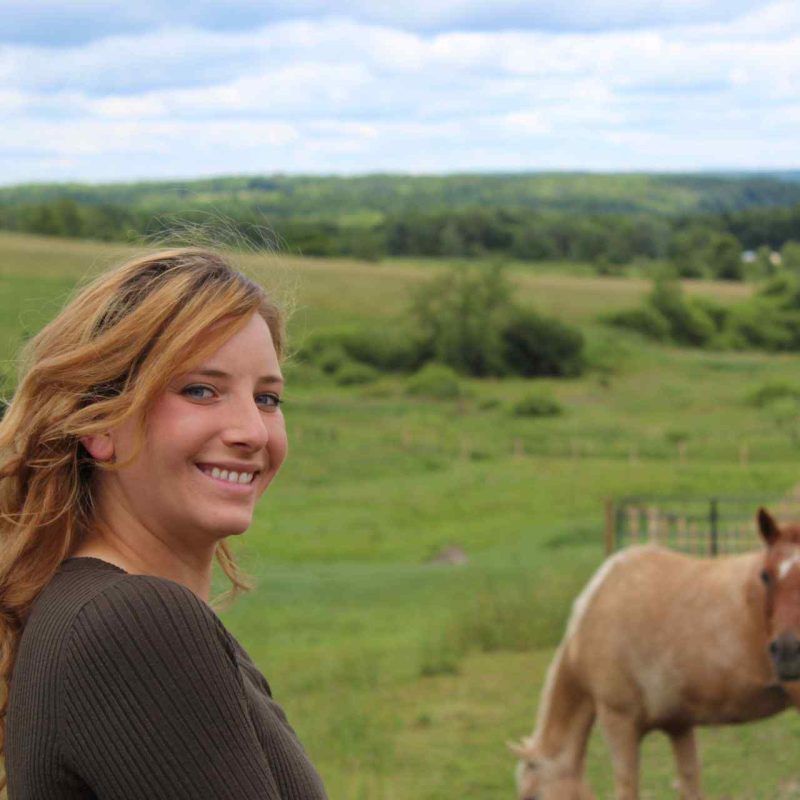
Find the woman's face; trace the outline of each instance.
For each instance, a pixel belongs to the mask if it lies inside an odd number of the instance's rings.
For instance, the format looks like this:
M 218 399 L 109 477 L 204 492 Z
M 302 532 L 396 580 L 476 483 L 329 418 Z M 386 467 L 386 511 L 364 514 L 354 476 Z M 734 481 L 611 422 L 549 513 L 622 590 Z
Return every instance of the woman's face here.
M 279 400 L 283 385 L 279 363 L 268 326 L 261 316 L 254 313 L 245 326 L 205 361 L 186 373 L 176 377 L 156 402 L 149 417 L 142 448 L 133 463 L 103 476 L 108 484 L 104 512 L 113 514 L 116 505 L 125 510 L 124 518 L 131 516 L 163 541 L 181 540 L 189 544 L 202 537 L 207 546 L 226 536 L 246 531 L 251 522 L 255 504 L 279 469 L 287 452 L 287 437 Z M 134 450 L 136 426 L 132 421 L 111 432 L 115 461 L 124 461 Z

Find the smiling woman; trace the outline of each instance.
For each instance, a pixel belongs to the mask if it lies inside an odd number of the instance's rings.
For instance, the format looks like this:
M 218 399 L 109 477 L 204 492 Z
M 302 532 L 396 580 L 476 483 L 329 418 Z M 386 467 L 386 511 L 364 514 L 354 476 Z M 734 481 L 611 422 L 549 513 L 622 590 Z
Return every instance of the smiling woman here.
M 212 798 L 311 800 L 326 797 L 322 784 L 263 676 L 208 604 L 215 557 L 238 593 L 248 587 L 224 540 L 248 530 L 256 502 L 286 458 L 287 442 L 281 406 L 282 315 L 262 290 L 215 252 L 183 248 L 138 259 L 99 278 L 81 292 L 27 347 L 17 391 L 0 426 L 0 667 L 6 690 L 0 715 L 9 798 Z

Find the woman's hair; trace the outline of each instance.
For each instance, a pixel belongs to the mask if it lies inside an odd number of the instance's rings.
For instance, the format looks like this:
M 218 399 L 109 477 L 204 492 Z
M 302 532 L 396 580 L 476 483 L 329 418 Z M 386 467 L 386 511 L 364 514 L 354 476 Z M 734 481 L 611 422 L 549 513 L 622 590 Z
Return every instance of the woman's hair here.
M 263 289 L 236 269 L 217 251 L 193 248 L 160 251 L 134 260 L 101 275 L 78 293 L 55 318 L 30 341 L 22 352 L 18 387 L 0 425 L 0 683 L 0 754 L 3 750 L 8 691 L 22 629 L 33 601 L 92 526 L 94 516 L 93 475 L 97 469 L 115 470 L 117 465 L 96 463 L 79 442 L 81 437 L 104 432 L 132 418 L 140 420 L 140 435 L 144 430 L 149 409 L 175 375 L 210 356 L 257 311 L 267 323 L 279 358 L 284 344 L 282 314 Z M 230 597 L 252 587 L 239 569 L 227 544 L 221 541 L 216 550 L 217 561 L 231 582 Z

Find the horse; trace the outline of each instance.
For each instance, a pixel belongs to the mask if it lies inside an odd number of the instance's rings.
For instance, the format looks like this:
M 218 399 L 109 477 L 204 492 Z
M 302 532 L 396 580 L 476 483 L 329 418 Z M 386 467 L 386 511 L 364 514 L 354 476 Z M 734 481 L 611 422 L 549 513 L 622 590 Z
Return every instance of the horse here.
M 800 524 L 779 526 L 763 507 L 757 513 L 758 528 L 767 548 L 747 554 L 704 559 L 688 556 L 654 545 L 632 546 L 605 560 L 575 601 L 565 634 L 549 667 L 541 696 L 535 733 L 510 746 L 519 759 L 516 770 L 519 800 L 595 800 L 584 776 L 587 740 L 597 720 L 611 752 L 616 800 L 637 800 L 639 793 L 639 744 L 644 735 L 658 729 L 669 736 L 677 767 L 679 792 L 682 800 L 702 799 L 694 726 L 743 723 L 771 716 L 800 703 Z

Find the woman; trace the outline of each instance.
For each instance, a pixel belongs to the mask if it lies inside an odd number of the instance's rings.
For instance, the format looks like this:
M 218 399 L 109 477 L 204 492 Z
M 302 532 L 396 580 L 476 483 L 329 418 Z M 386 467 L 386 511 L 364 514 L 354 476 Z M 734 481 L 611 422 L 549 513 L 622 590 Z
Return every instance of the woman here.
M 95 280 L 28 344 L 17 391 L 0 427 L 0 668 L 8 691 L 0 712 L 9 800 L 87 798 L 106 800 L 227 798 L 239 800 L 313 800 L 326 797 L 320 780 L 263 677 L 208 605 L 214 556 L 238 592 L 247 587 L 224 540 L 249 528 L 255 503 L 281 466 L 288 445 L 280 406 L 282 382 L 279 360 L 283 343 L 280 312 L 261 289 L 213 252 L 184 248 L 137 259 Z

